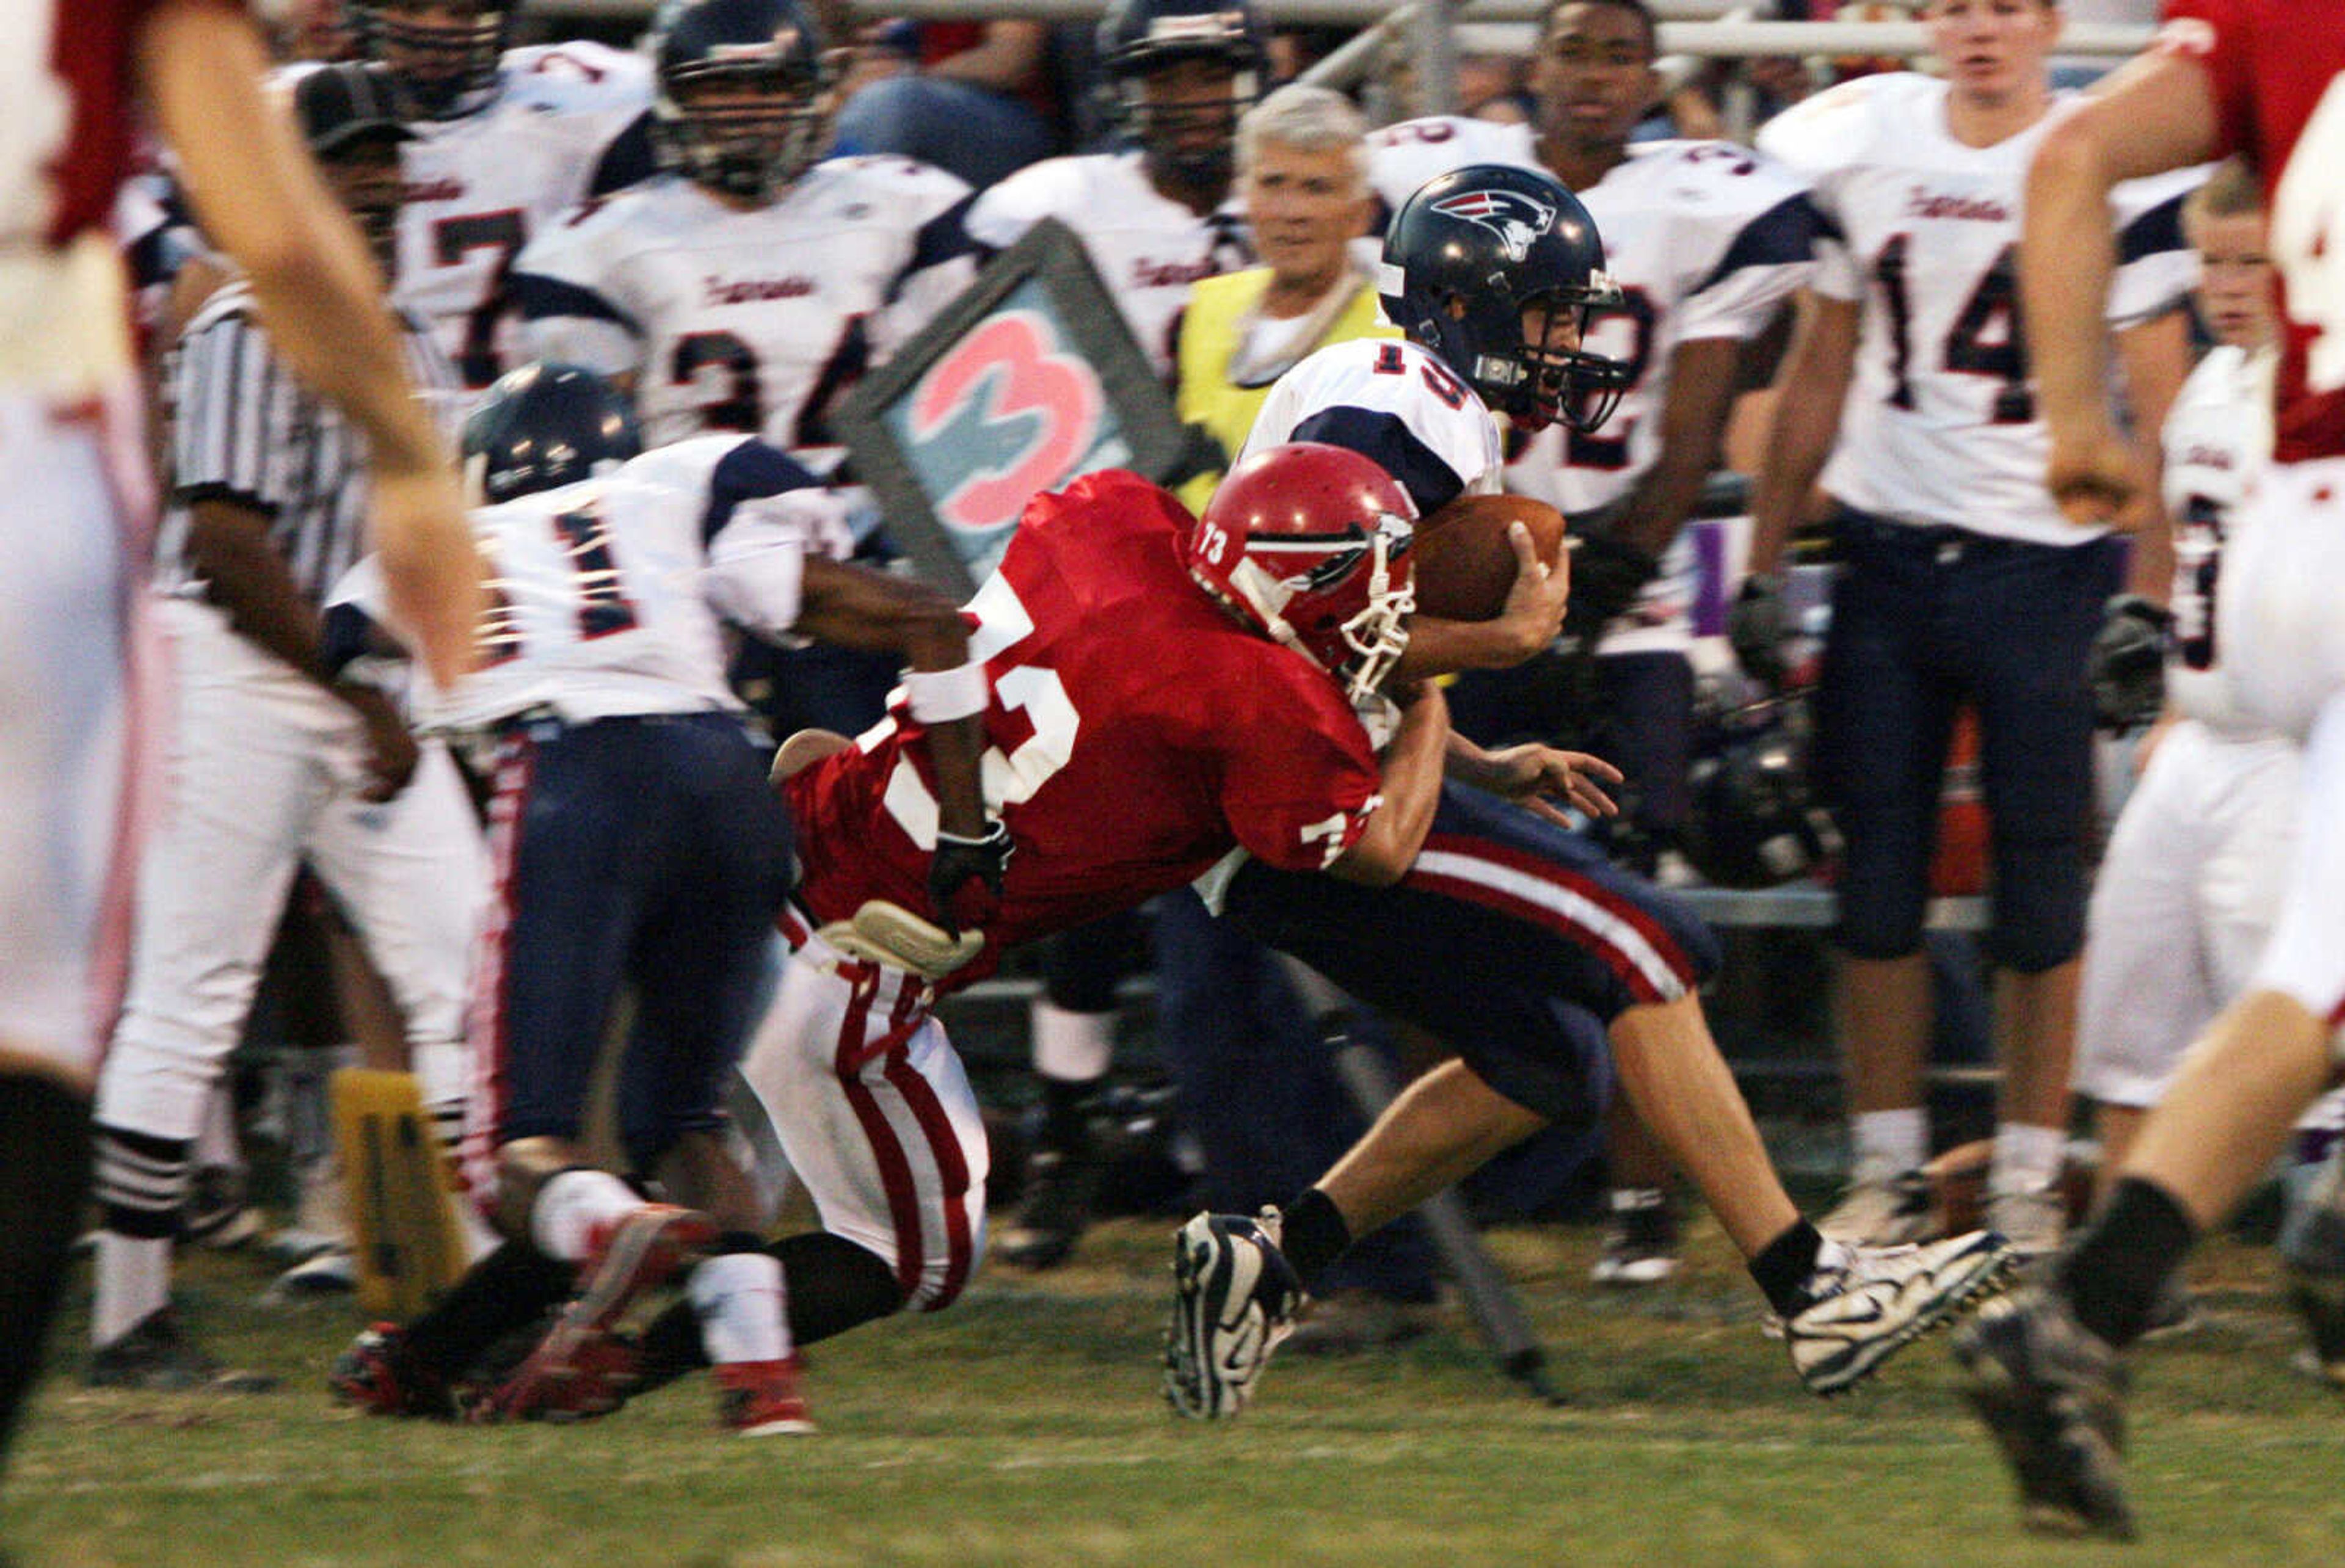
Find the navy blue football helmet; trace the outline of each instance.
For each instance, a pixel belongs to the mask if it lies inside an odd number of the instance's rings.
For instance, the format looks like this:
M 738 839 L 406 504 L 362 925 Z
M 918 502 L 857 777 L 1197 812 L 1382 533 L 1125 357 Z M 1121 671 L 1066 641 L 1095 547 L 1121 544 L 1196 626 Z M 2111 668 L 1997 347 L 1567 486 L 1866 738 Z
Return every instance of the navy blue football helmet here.
M 1225 183 L 1233 172 L 1237 120 L 1258 97 L 1267 66 L 1267 53 L 1246 0 L 1114 0 L 1099 25 L 1096 48 L 1107 91 L 1106 111 L 1112 122 L 1139 142 L 1152 165 L 1184 184 L 1205 187 Z M 1150 104 L 1146 79 L 1184 61 L 1200 59 L 1226 64 L 1233 74 L 1227 96 L 1177 106 Z
M 1469 165 L 1435 178 L 1412 195 L 1395 216 L 1386 236 L 1379 292 L 1387 319 L 1475 387 L 1492 408 L 1531 430 L 1562 420 L 1580 430 L 1593 430 L 1609 417 L 1628 382 L 1621 362 L 1581 350 L 1590 314 L 1620 305 L 1621 293 L 1604 271 L 1604 252 L 1592 217 L 1564 187 L 1544 173 L 1511 166 Z M 1578 330 L 1570 349 L 1541 347 L 1547 333 L 1567 318 Z M 1534 311 L 1547 327 L 1526 335 L 1525 321 Z
M 501 61 L 519 9 L 518 0 L 466 0 L 428 6 L 414 0 L 366 0 L 350 7 L 355 34 L 364 56 L 384 67 L 393 80 L 404 118 L 457 119 L 481 107 L 494 94 Z
M 811 17 L 795 0 L 668 0 L 656 15 L 643 43 L 656 74 L 654 124 L 663 162 L 697 183 L 728 195 L 759 200 L 777 195 L 815 161 L 825 139 L 828 86 L 822 39 Z M 705 101 L 711 91 L 726 95 L 721 102 Z
M 491 385 L 463 427 L 462 445 L 466 479 L 482 502 L 496 504 L 587 480 L 641 453 L 640 431 L 627 401 L 604 376 L 577 366 L 543 362 L 518 368 Z

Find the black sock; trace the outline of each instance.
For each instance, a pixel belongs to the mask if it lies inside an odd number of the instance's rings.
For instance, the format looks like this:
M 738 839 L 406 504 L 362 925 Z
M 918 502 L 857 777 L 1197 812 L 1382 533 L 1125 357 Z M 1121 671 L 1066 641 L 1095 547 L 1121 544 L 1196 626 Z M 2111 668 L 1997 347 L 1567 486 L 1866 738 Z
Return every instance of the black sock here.
M 1284 1208 L 1280 1249 L 1294 1270 L 1306 1291 L 1314 1291 L 1324 1274 L 1351 1246 L 1354 1239 L 1345 1219 L 1325 1192 L 1315 1187 L 1307 1189 Z
M 4 1464 L 16 1420 L 42 1366 L 46 1333 L 64 1289 L 71 1244 L 82 1223 L 91 1173 L 91 1106 L 86 1098 L 41 1074 L 0 1074 L 0 1466 Z
M 528 1327 L 571 1295 L 576 1284 L 577 1266 L 552 1259 L 527 1243 L 509 1240 L 473 1265 L 443 1299 L 404 1329 L 405 1349 L 419 1363 L 450 1379 L 461 1378 L 504 1335 Z
M 1056 1152 L 1079 1161 L 1088 1156 L 1090 1145 L 1087 1110 L 1099 1079 L 1069 1080 L 1039 1074 L 1042 1118 L 1037 1136 L 1036 1152 Z
M 1806 1287 L 1814 1271 L 1823 1238 L 1812 1223 L 1803 1219 L 1788 1227 L 1747 1264 L 1748 1270 L 1777 1315 L 1789 1320 L 1811 1302 Z
M 827 1232 L 807 1232 L 765 1247 L 783 1263 L 791 1340 L 801 1348 L 898 1310 L 905 1296 L 890 1265 L 861 1245 Z M 706 1364 L 699 1321 L 687 1297 L 673 1303 L 647 1328 L 643 1340 L 645 1388 L 655 1387 Z
M 2068 1297 L 2079 1322 L 2119 1350 L 2130 1345 L 2143 1331 L 2161 1287 L 2195 1241 L 2195 1227 L 2181 1205 L 2163 1189 L 2143 1179 L 2128 1177 L 2118 1181 L 2105 1209 L 2057 1266 L 2058 1289 Z

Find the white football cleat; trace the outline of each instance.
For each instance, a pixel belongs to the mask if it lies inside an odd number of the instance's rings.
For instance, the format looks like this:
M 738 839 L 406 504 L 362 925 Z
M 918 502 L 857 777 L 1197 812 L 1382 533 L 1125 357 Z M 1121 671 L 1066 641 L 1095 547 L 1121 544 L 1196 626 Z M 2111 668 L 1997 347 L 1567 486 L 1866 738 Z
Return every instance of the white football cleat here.
M 1280 1219 L 1277 1209 L 1265 1208 L 1259 1219 L 1199 1213 L 1176 1232 L 1173 1267 L 1175 1288 L 1164 1358 L 1164 1394 L 1176 1413 L 1198 1421 L 1233 1417 L 1242 1411 L 1270 1354 L 1292 1331 L 1304 1291 L 1279 1248 Z
M 1851 1389 L 1906 1344 L 1947 1324 L 1996 1289 L 2015 1266 L 2015 1257 L 1999 1236 L 1983 1230 L 1934 1243 L 1886 1248 L 1843 1247 L 1843 1261 L 1819 1268 L 1808 1284 L 1809 1304 L 1784 1322 L 1784 1340 L 1798 1374 L 1812 1391 L 1827 1396 Z

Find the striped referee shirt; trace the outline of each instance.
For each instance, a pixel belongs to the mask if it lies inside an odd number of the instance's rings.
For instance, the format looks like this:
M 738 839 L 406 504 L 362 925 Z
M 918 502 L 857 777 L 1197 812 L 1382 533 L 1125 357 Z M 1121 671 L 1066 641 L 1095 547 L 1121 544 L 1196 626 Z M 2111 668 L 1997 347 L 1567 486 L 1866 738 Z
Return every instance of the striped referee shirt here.
M 224 286 L 207 301 L 182 332 L 164 377 L 172 420 L 168 456 L 169 501 L 157 541 L 157 588 L 169 594 L 194 595 L 204 586 L 186 551 L 191 505 L 203 500 L 225 500 L 269 516 L 269 539 L 309 604 L 320 607 L 337 581 L 366 552 L 366 440 L 337 407 L 306 389 L 267 341 L 249 283 L 240 279 Z M 426 330 L 406 320 L 404 338 L 410 377 L 443 411 L 452 415 L 463 382 Z

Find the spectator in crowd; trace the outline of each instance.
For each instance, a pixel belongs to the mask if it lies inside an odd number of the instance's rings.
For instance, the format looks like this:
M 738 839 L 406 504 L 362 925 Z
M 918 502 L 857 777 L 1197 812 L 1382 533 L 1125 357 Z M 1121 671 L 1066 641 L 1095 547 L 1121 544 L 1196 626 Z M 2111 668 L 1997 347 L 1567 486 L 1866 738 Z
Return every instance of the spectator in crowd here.
M 15 8 L 25 30 L 0 56 L 0 97 L 15 112 L 74 101 L 77 113 L 40 115 L 40 132 L 11 138 L 0 158 L 0 423 L 8 430 L 11 483 L 0 526 L 16 564 L 0 598 L 0 774 L 8 792 L 0 817 L 0 1142 L 10 1153 L 0 1164 L 0 1448 L 8 1442 L 37 1371 L 89 1183 L 89 1098 L 101 1043 L 93 1022 L 115 991 L 137 817 L 135 717 L 143 639 L 134 586 L 147 531 L 126 278 L 106 225 L 129 162 L 137 96 L 177 158 L 195 212 L 218 247 L 246 268 L 280 353 L 366 432 L 371 483 L 370 525 L 385 561 L 391 602 L 436 677 L 453 685 L 466 669 L 481 591 L 446 446 L 420 404 L 366 248 L 260 85 L 267 60 L 259 35 L 239 11 L 202 0 L 86 1 Z
M 1265 266 L 1195 283 L 1180 323 L 1176 352 L 1176 404 L 1183 418 L 1210 433 L 1224 453 L 1240 449 L 1272 384 L 1294 363 L 1328 341 L 1398 333 L 1382 325 L 1373 280 L 1353 248 L 1371 218 L 1364 119 L 1345 97 L 1325 88 L 1290 85 L 1269 95 L 1240 121 L 1235 155 L 1239 197 Z M 1210 916 L 1193 893 L 1183 889 L 1159 900 L 1154 928 L 1161 1041 L 1182 1094 L 1182 1120 L 1204 1154 L 1207 1207 L 1247 1212 L 1294 1189 L 1327 1167 L 1361 1128 L 1360 1116 L 1337 1082 L 1308 1013 L 1274 956 Z M 1370 1238 L 1325 1279 L 1294 1341 L 1296 1351 L 1370 1350 L 1423 1330 L 1435 1293 L 1426 1238 L 1411 1219 Z M 1199 474 L 1181 491 L 1186 506 L 1202 513 L 1222 474 Z
M 1717 142 L 1636 143 L 1634 129 L 1660 97 L 1654 18 L 1641 0 L 1559 0 L 1548 8 L 1531 76 L 1540 112 L 1537 125 L 1502 126 L 1448 116 L 1403 122 L 1371 137 L 1377 192 L 1391 207 L 1441 171 L 1476 161 L 1544 169 L 1576 193 L 1598 225 L 1624 308 L 1599 319 L 1590 344 L 1627 366 L 1622 400 L 1601 433 L 1558 424 L 1510 442 L 1506 488 L 1557 505 L 1580 538 L 1565 643 L 1515 669 L 1469 672 L 1451 693 L 1456 723 L 1483 744 L 1575 735 L 1625 772 L 1623 821 L 1604 825 L 1616 855 L 1650 876 L 1685 817 L 1692 724 L 1691 609 L 1697 566 L 1682 531 L 1715 464 L 1745 349 L 1810 277 L 1818 218 L 1800 180 L 1750 150 Z M 1674 1266 L 1674 1223 L 1663 1195 L 1669 1168 L 1623 1118 L 1612 1141 L 1614 1234 L 1598 1265 L 1599 1278 L 1628 1284 L 1665 1278 Z
M 178 680 L 163 813 L 140 865 L 129 991 L 97 1088 L 97 1189 L 102 1209 L 89 1378 L 95 1384 L 168 1391 L 215 1383 L 220 1371 L 182 1330 L 168 1308 L 170 1256 L 205 1110 L 242 1029 L 297 865 L 305 855 L 354 918 L 400 1003 L 425 1105 L 453 1131 L 464 1102 L 463 983 L 486 865 L 468 797 L 442 745 L 417 746 L 391 697 L 362 682 L 328 678 L 320 658 L 320 609 L 330 588 L 362 553 L 366 499 L 361 438 L 338 409 L 301 389 L 264 331 L 251 286 L 234 280 L 213 294 L 185 329 L 171 363 L 170 501 L 161 533 L 158 616 Z M 350 64 L 307 73 L 294 88 L 294 116 L 340 199 L 389 267 L 399 217 L 401 127 L 381 72 Z M 456 375 L 421 326 L 408 324 L 409 373 L 427 391 L 453 391 Z
M 838 139 L 842 153 L 901 155 L 950 172 L 972 187 L 980 189 L 1061 149 L 1059 106 L 1051 78 L 1051 29 L 1043 21 L 948 22 L 930 20 L 918 24 L 914 68 L 882 76 L 847 96 L 838 114 Z
M 1930 1028 L 1930 969 L 1921 944 L 1941 784 L 1956 708 L 1969 703 L 1979 716 L 1983 796 L 1990 817 L 1995 1038 L 2003 1069 L 1988 1221 L 2027 1253 L 2049 1252 L 2063 1232 L 2059 1188 L 2093 810 L 2092 705 L 2085 659 L 2124 567 L 2109 532 L 2065 519 L 2042 482 L 2046 441 L 2016 311 L 2015 261 L 2026 161 L 2063 114 L 2046 76 L 2061 15 L 2051 0 L 1934 0 L 1926 19 L 1946 79 L 1902 73 L 1860 78 L 1801 105 L 1766 126 L 1760 146 L 1809 178 L 1838 237 L 1809 297 L 1781 382 L 1797 394 L 1782 401 L 1754 501 L 1756 534 L 1740 617 L 1751 646 L 1778 600 L 1774 570 L 1819 473 L 1835 506 L 1832 528 L 1842 561 L 1819 691 L 1819 770 L 1843 837 L 1836 1027 L 1847 1061 L 1855 1166 L 1847 1199 L 1823 1223 L 1833 1233 L 1879 1242 L 1915 1239 L 1931 1221 L 1920 1168 L 1930 1153 L 1922 1067 Z M 2175 306 L 2192 266 L 2175 221 L 2183 188 L 2169 180 L 2118 189 L 2126 264 L 2106 305 L 2137 427 L 2157 429 L 2188 366 L 2184 318 Z M 2157 598 L 2167 592 L 2165 554 L 2137 550 L 2134 581 Z

